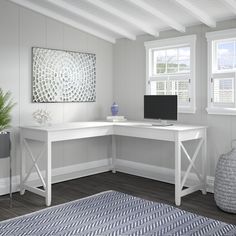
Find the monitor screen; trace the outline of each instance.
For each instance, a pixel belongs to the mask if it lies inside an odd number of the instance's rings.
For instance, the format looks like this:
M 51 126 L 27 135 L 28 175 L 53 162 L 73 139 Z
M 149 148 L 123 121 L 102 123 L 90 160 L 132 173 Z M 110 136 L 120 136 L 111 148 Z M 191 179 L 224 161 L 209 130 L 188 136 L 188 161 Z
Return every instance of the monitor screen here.
M 144 98 L 144 118 L 151 119 L 173 120 L 177 120 L 177 95 L 145 95 Z

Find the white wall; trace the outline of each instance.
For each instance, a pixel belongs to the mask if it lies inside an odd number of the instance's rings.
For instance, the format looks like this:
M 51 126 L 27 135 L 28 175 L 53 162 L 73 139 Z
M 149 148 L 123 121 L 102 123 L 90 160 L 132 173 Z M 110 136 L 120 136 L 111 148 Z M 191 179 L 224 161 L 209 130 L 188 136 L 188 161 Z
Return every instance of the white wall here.
M 32 112 L 39 108 L 45 108 L 51 111 L 53 118 L 52 123 L 79 121 L 102 119 L 108 114 L 113 96 L 112 86 L 113 64 L 113 48 L 112 44 L 83 32 L 34 12 L 18 6 L 5 0 L 0 0 L 0 87 L 6 91 L 8 90 L 12 92 L 13 97 L 17 104 L 13 111 L 12 125 L 14 129 L 13 171 L 15 176 L 19 171 L 19 147 L 18 126 L 34 124 L 32 117 Z M 96 69 L 97 73 L 96 84 L 96 102 L 90 103 L 69 103 L 47 104 L 36 104 L 31 102 L 31 50 L 32 46 L 44 47 L 77 51 L 95 53 L 97 61 Z M 110 137 L 105 138 L 87 139 L 79 141 L 72 141 L 64 143 L 58 143 L 53 146 L 53 168 L 76 164 L 84 162 L 100 160 L 106 158 L 110 155 Z M 0 178 L 8 176 L 8 159 L 0 161 Z M 35 153 L 39 151 L 39 147 L 35 147 Z
M 160 33 L 160 39 L 185 35 L 192 34 L 197 34 L 196 85 L 196 98 L 197 112 L 194 114 L 179 114 L 178 122 L 182 123 L 199 124 L 207 125 L 209 127 L 208 132 L 208 176 L 214 176 L 216 164 L 220 154 L 224 153 L 230 150 L 231 146 L 231 140 L 236 138 L 236 116 L 208 115 L 205 109 L 207 105 L 207 42 L 205 36 L 206 31 L 211 31 L 232 28 L 236 27 L 236 20 L 231 20 L 217 24 L 217 28 L 211 29 L 203 25 L 190 27 L 187 30 L 186 34 L 182 34 L 173 30 Z M 125 39 L 118 40 L 114 47 L 114 99 L 118 104 L 120 108 L 120 114 L 126 115 L 128 119 L 135 120 L 143 120 L 143 97 L 145 93 L 145 51 L 144 42 L 147 41 L 155 40 L 152 36 L 144 35 L 139 37 L 136 41 L 132 41 Z M 132 161 L 169 168 L 174 168 L 174 147 L 169 143 L 120 137 L 118 140 L 118 156 L 125 160 Z

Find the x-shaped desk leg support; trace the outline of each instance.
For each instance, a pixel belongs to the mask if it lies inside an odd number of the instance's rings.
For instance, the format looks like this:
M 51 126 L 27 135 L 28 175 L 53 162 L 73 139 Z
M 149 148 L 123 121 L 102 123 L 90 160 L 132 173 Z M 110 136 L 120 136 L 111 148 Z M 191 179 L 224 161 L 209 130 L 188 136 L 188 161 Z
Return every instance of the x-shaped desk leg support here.
M 30 168 L 28 172 L 23 180 L 23 184 L 25 184 L 29 177 L 32 172 L 33 169 L 35 168 L 40 179 L 43 186 L 44 190 L 46 189 L 46 185 L 43 177 L 37 164 L 38 160 L 42 157 L 45 151 L 45 143 L 42 149 L 41 150 L 40 154 L 35 158 L 31 149 L 30 148 L 26 139 L 24 139 L 23 142 L 26 149 L 28 153 L 31 158 L 32 162 L 32 166 Z
M 181 203 L 181 197 L 182 197 L 197 190 L 202 190 L 202 194 L 206 194 L 206 134 L 204 135 L 205 136 L 198 139 L 198 144 L 196 148 L 192 157 L 192 159 L 184 146 L 182 141 L 180 141 L 178 136 L 176 137 L 175 144 L 175 202 L 178 207 Z M 198 178 L 199 182 L 199 184 L 183 189 L 189 176 L 191 169 L 195 173 Z M 189 165 L 182 179 L 181 156 L 182 158 L 181 154 L 182 150 L 189 162 Z M 198 154 L 201 149 L 202 149 L 202 173 L 196 168 L 195 163 L 197 159 Z
M 46 197 L 46 205 L 49 206 L 51 205 L 51 142 L 49 141 L 43 143 L 43 147 L 40 152 L 38 156 L 35 157 L 30 147 L 28 140 L 23 137 L 21 137 L 21 146 L 22 150 L 21 165 L 21 178 L 20 193 L 22 196 L 25 192 L 25 190 L 28 190 L 44 197 Z M 40 180 L 43 187 L 43 189 L 40 189 L 36 187 L 33 187 L 27 184 L 27 180 L 28 180 L 30 175 L 35 168 Z M 43 155 L 45 152 L 47 157 L 46 160 L 46 174 L 45 179 L 43 176 L 41 172 L 37 163 Z M 25 152 L 26 150 L 32 160 L 32 164 L 28 171 L 26 173 L 25 167 L 26 157 Z

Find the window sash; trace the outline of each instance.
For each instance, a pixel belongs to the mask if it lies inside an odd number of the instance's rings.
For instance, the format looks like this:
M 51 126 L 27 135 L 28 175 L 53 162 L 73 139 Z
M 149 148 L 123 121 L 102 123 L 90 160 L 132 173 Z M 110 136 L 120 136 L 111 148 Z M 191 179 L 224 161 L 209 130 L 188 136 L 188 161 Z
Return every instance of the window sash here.
M 184 45 L 180 45 L 172 47 L 156 48 L 150 50 L 151 54 L 151 76 L 155 76 L 166 75 L 175 74 L 190 73 L 191 69 L 191 48 L 190 44 L 186 44 Z M 173 72 L 168 72 L 168 69 L 170 69 L 169 65 L 172 63 L 168 63 L 167 56 L 168 58 L 167 54 L 168 50 L 172 50 L 172 49 L 176 50 L 176 58 L 172 61 L 173 63 L 176 62 L 177 68 L 174 68 L 177 70 Z M 159 52 L 157 51 L 163 51 L 165 55 L 164 58 L 163 64 L 165 64 L 164 71 L 163 73 L 157 73 L 157 69 L 158 61 L 157 55 L 155 58 L 155 53 Z M 189 55 L 184 58 L 183 54 L 181 57 L 179 50 L 185 48 L 189 48 Z M 185 64 L 189 64 L 189 69 L 185 70 L 180 70 L 181 61 L 183 65 L 184 60 L 185 61 L 188 62 Z
M 226 39 L 213 40 L 212 43 L 212 56 L 211 61 L 212 67 L 211 65 L 212 71 L 212 73 L 223 73 L 232 72 L 236 71 L 236 38 L 228 38 Z M 221 69 L 217 69 L 219 68 L 218 55 L 218 44 L 221 43 L 229 43 L 232 42 L 234 46 L 233 45 L 233 49 L 232 56 L 233 56 L 232 61 L 232 68 Z
M 178 95 L 179 97 L 178 102 L 179 106 L 190 106 L 191 104 L 191 85 L 190 74 L 186 74 L 184 75 L 179 75 L 181 76 L 175 75 L 169 76 L 165 75 L 160 77 L 154 77 L 150 78 L 151 94 L 154 95 Z M 187 87 L 186 89 L 182 88 L 184 89 L 179 88 L 181 82 L 186 83 L 187 83 Z M 158 89 L 158 83 L 162 83 L 161 82 L 163 83 L 165 88 L 163 89 Z
M 229 108 L 236 107 L 236 99 L 235 94 L 236 90 L 235 75 L 235 73 L 230 72 L 232 73 L 213 73 L 211 77 L 211 82 L 210 86 L 211 92 L 211 106 L 216 107 Z M 215 91 L 215 84 L 216 84 L 216 88 L 221 86 L 220 85 L 220 82 L 226 80 L 231 81 L 232 84 L 231 89 L 226 89 L 222 88 L 222 89 L 219 88 L 219 91 Z M 231 91 L 232 95 L 231 102 L 229 98 L 227 98 L 227 93 L 228 91 L 228 95 Z M 222 100 L 220 102 L 219 100 L 221 96 Z M 217 84 L 218 82 L 218 86 L 217 86 L 216 82 Z M 224 86 L 223 82 L 222 85 Z

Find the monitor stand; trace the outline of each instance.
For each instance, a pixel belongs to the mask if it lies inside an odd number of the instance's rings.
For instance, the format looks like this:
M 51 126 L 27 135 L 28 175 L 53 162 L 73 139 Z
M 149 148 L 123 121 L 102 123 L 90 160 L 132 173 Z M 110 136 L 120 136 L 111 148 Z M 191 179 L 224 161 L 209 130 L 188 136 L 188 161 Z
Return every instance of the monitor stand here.
M 153 123 L 152 126 L 162 126 L 163 127 L 168 126 L 172 126 L 173 124 L 167 122 L 167 120 L 159 120 L 159 123 Z

